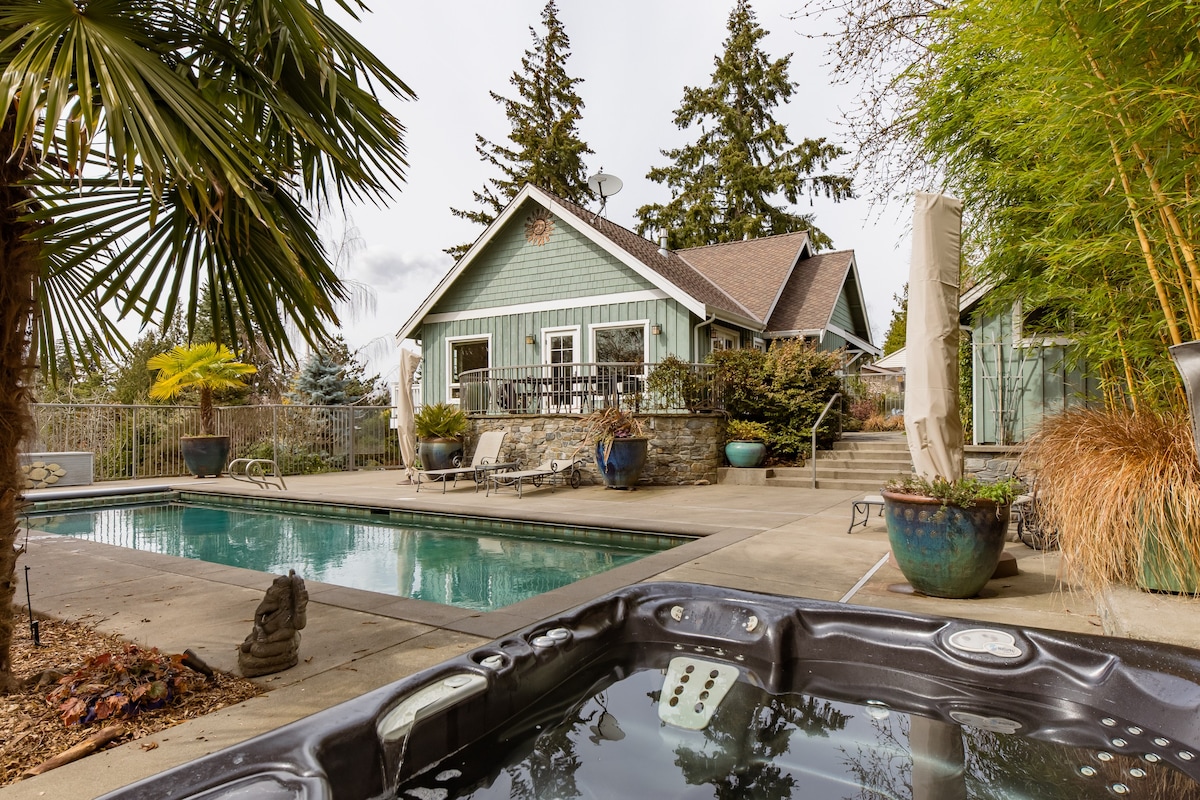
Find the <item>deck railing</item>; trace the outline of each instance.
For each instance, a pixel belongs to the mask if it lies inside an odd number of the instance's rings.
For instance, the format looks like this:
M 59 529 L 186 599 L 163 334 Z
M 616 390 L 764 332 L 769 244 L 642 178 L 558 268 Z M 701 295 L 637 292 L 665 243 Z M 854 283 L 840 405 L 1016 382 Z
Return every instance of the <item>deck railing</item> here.
M 465 371 L 460 375 L 459 396 L 460 408 L 472 415 L 507 414 L 584 414 L 602 408 L 615 406 L 640 413 L 683 413 L 723 409 L 723 399 L 712 364 L 656 364 L 607 362 L 603 363 L 572 362 L 501 367 Z
M 216 409 L 217 432 L 231 437 L 230 458 L 268 458 L 275 461 L 283 474 L 291 475 L 400 465 L 397 434 L 390 428 L 391 407 L 272 405 L 220 407 Z M 179 447 L 179 437 L 199 433 L 199 408 L 192 406 L 118 405 L 110 404 L 33 404 L 36 439 L 22 448 L 28 452 L 66 452 L 85 451 L 94 453 L 94 480 L 113 480 L 180 476 L 187 473 Z

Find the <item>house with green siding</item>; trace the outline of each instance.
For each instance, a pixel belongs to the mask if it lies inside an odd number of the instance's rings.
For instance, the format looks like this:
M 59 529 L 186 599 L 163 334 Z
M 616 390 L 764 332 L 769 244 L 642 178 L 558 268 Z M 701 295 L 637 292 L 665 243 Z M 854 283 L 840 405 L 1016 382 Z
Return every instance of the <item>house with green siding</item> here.
M 997 309 L 986 308 L 983 300 L 990 290 L 988 284 L 979 284 L 962 293 L 959 304 L 960 320 L 970 335 L 973 444 L 1008 445 L 1023 443 L 1035 432 L 1045 418 L 1074 406 L 1098 402 L 1101 396 L 1098 378 L 1073 357 L 1070 330 L 1063 330 L 1061 314 L 1047 313 L 1047 308 L 1032 308 L 1018 300 Z
M 805 232 L 671 252 L 598 214 L 528 184 L 447 274 L 398 332 L 398 339 L 418 342 L 424 359 L 422 392 L 425 402 L 460 402 L 465 388 L 459 376 L 470 371 L 539 366 L 556 370 L 614 363 L 652 365 L 671 355 L 689 363 L 702 362 L 713 349 L 767 347 L 772 339 L 802 337 L 827 350 L 845 350 L 848 362 L 860 354 L 879 354 L 873 345 L 853 250 L 815 253 Z

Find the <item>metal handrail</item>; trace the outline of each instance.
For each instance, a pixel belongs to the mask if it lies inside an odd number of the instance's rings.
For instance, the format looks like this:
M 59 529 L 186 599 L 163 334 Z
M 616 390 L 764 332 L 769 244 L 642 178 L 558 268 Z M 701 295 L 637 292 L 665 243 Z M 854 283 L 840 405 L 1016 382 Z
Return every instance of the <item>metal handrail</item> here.
M 812 459 L 812 488 L 817 489 L 817 468 L 816 461 L 817 439 L 817 430 L 826 415 L 835 401 L 839 400 L 843 395 L 839 392 L 832 396 L 818 417 L 811 430 L 811 436 L 810 455 Z

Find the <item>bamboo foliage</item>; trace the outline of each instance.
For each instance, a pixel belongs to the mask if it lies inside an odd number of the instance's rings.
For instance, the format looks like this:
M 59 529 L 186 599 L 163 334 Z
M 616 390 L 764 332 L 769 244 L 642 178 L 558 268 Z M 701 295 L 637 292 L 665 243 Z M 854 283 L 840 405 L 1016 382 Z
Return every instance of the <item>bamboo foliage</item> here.
M 808 6 L 838 11 L 843 26 L 831 51 L 840 74 L 863 79 L 862 107 L 850 115 L 851 136 L 876 196 L 897 197 L 916 189 L 949 191 L 965 200 L 964 241 L 968 278 L 990 280 L 996 305 L 1021 298 L 1027 308 L 1050 302 L 1070 309 L 1079 357 L 1106 381 L 1104 388 L 1114 405 L 1164 407 L 1176 403 L 1180 387 L 1165 346 L 1200 337 L 1200 259 L 1197 239 L 1200 150 L 1195 120 L 1200 118 L 1200 71 L 1195 63 L 1200 4 L 1186 0 L 1055 0 L 1034 4 L 1021 0 L 848 0 L 837 2 L 816 0 Z

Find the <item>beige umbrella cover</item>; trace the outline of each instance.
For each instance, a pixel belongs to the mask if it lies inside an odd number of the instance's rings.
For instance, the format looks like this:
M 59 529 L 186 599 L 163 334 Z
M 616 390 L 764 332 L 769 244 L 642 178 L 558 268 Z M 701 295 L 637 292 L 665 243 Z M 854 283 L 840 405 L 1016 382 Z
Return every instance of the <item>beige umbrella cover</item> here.
M 415 373 L 422 357 L 402 347 L 400 356 L 399 385 L 397 400 L 397 413 L 398 419 L 397 430 L 400 448 L 406 474 L 410 482 L 414 479 L 417 451 L 414 424 L 414 411 L 412 397 L 412 390 Z
M 906 339 L 905 425 L 911 457 L 917 474 L 930 480 L 938 476 L 954 481 L 962 476 L 964 439 L 958 401 L 958 360 L 959 338 L 958 297 L 962 204 L 960 200 L 941 194 L 917 193 L 915 201 L 912 259 L 910 269 Z

